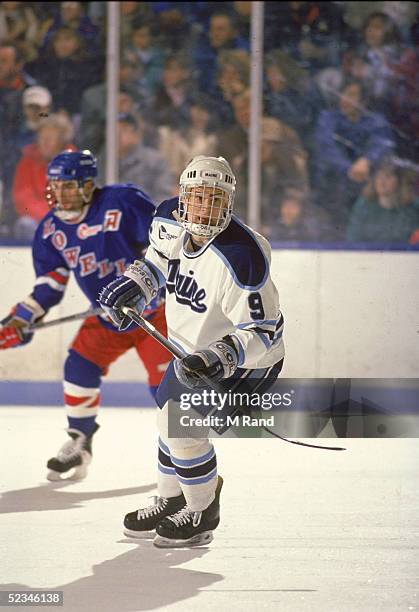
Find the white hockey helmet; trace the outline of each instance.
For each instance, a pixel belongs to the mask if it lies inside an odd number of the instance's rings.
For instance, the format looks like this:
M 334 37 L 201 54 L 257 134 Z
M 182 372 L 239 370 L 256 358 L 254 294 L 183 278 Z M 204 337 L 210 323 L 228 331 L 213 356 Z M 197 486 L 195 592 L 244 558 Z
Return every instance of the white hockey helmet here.
M 180 176 L 180 189 L 177 219 L 185 229 L 193 235 L 210 238 L 214 237 L 225 229 L 231 220 L 235 191 L 236 180 L 229 164 L 223 157 L 213 157 L 201 155 L 193 158 Z

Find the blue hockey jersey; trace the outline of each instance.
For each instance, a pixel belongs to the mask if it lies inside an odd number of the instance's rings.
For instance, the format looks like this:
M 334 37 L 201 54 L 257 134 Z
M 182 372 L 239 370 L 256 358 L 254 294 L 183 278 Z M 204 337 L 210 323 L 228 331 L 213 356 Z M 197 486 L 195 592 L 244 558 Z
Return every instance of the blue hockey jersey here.
M 80 288 L 93 307 L 97 307 L 97 298 L 101 288 L 123 273 L 128 264 L 141 257 L 148 244 L 148 234 L 155 208 L 148 196 L 134 184 L 118 184 L 96 189 L 86 214 L 81 222 L 72 224 L 61 220 L 51 211 L 41 221 L 34 236 L 33 247 L 33 261 L 37 279 L 31 296 L 45 312 L 60 302 L 72 271 Z M 160 301 L 155 300 L 145 314 L 150 314 Z M 107 322 L 102 321 L 105 326 L 115 330 L 114 326 Z

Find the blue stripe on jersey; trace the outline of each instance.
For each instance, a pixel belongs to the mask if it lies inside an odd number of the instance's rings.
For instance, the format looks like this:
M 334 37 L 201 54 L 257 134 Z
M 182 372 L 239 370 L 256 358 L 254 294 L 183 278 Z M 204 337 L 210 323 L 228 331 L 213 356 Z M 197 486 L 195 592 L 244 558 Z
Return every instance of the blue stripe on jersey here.
M 281 319 L 276 319 L 278 320 L 267 320 L 257 321 L 258 326 L 265 325 L 267 325 L 276 326 L 279 320 Z M 254 326 L 255 324 L 255 320 L 253 320 L 253 321 L 236 325 L 235 327 L 239 329 L 243 329 L 249 326 Z
M 230 271 L 234 281 L 240 288 L 248 290 L 256 290 L 261 288 L 265 283 L 269 273 L 269 267 L 264 253 L 255 238 L 248 229 L 243 226 L 234 216 L 226 229 L 216 237 L 210 245 L 211 250 L 219 256 Z
M 264 344 L 267 349 L 270 349 L 271 347 L 271 341 L 266 337 L 265 333 L 261 332 L 257 330 L 250 330 L 253 331 L 257 334 L 257 336 Z
M 179 223 L 174 219 L 172 212 L 178 208 L 178 197 L 175 197 L 168 200 L 163 201 L 157 208 L 154 219 L 164 220 L 164 221 L 169 223 L 173 223 L 179 226 Z

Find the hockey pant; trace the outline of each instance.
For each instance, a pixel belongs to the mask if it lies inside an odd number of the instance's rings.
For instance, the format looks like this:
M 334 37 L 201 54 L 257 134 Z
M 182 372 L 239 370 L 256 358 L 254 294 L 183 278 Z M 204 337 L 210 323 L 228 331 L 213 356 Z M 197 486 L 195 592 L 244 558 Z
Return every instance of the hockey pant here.
M 104 327 L 96 317 L 88 317 L 80 328 L 70 348 L 64 367 L 64 401 L 68 419 L 69 427 L 77 429 L 88 435 L 94 430 L 94 420 L 98 412 L 100 401 L 100 390 L 102 377 L 106 375 L 112 363 L 131 348 L 135 348 L 148 373 L 148 383 L 150 391 L 153 397 L 171 359 L 170 353 L 145 332 L 139 328 L 122 333 Z M 151 320 L 158 330 L 163 334 L 167 333 L 164 311 L 164 304 L 156 310 Z
M 214 448 L 208 437 L 185 437 L 177 438 L 170 435 L 170 419 L 174 419 L 174 413 L 179 414 L 179 401 L 183 393 L 190 395 L 194 391 L 182 385 L 176 378 L 172 362 L 169 366 L 156 394 L 156 399 L 158 406 L 157 422 L 159 434 L 158 447 L 158 494 L 163 497 L 175 497 L 182 491 L 190 509 L 194 511 L 201 511 L 207 508 L 214 499 L 217 482 L 217 461 Z M 249 392 L 266 392 L 276 379 L 282 368 L 283 360 L 274 366 L 258 370 L 250 370 L 238 369 L 234 376 L 221 383 L 226 391 Z

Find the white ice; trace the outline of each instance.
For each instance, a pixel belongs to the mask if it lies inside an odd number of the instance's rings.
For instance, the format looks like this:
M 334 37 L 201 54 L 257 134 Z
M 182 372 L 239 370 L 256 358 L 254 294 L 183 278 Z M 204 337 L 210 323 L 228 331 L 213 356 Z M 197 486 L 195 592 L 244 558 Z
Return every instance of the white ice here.
M 162 610 L 185 612 L 274 610 L 284 612 L 392 612 L 419 609 L 419 449 L 418 439 L 379 439 L 317 440 L 347 445 L 347 452 L 332 452 L 295 447 L 274 439 L 216 440 L 219 469 L 225 480 L 222 496 L 222 520 L 208 548 L 164 550 L 154 548 L 151 541 L 133 541 L 122 535 L 123 514 L 151 502 L 146 498 L 155 492 L 156 429 L 153 409 L 103 409 L 99 419 L 101 427 L 94 440 L 94 459 L 87 479 L 79 483 L 48 483 L 45 479 L 45 463 L 66 439 L 64 414 L 58 408 L 2 407 L 0 411 L 1 486 L 0 513 L 0 590 L 52 588 L 64 591 L 64 607 L 36 609 L 62 609 L 66 612 L 124 612 Z

